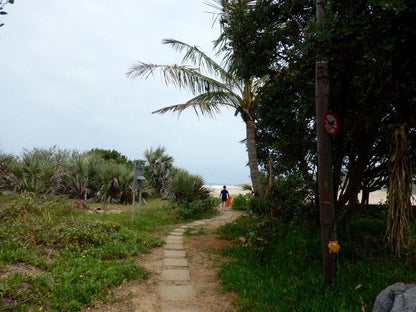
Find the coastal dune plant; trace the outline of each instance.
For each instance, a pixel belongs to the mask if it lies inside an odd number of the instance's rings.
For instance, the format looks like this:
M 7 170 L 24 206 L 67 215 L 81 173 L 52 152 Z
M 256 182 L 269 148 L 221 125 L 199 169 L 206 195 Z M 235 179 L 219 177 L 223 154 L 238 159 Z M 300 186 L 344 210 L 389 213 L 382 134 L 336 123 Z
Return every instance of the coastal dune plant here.
M 149 182 L 156 191 L 158 193 L 164 195 L 169 182 L 169 175 L 170 171 L 173 167 L 174 158 L 166 153 L 166 148 L 161 146 L 160 146 L 155 149 L 151 147 L 145 150 L 145 156 L 147 163 L 146 174 Z
M 10 166 L 10 170 L 17 179 L 17 191 L 23 192 L 48 193 L 50 190 L 52 179 L 57 168 L 60 164 L 60 159 L 54 157 L 54 153 L 52 150 L 35 149 L 31 150 L 24 150 L 22 157 L 12 162 Z
M 66 193 L 74 197 L 80 198 L 84 198 L 87 192 L 94 191 L 98 189 L 97 177 L 97 173 L 101 170 L 102 162 L 100 157 L 93 154 L 76 153 L 67 161 L 65 169 L 65 183 Z
M 9 190 L 13 190 L 14 188 L 15 180 L 10 170 L 10 166 L 14 159 L 15 158 L 11 155 L 0 153 L 0 194 L 2 191 Z
M 171 174 L 169 186 L 167 190 L 168 196 L 169 199 L 174 202 L 186 201 L 191 202 L 195 200 L 198 200 L 207 198 L 209 194 L 209 190 L 204 186 L 204 182 L 201 176 L 195 175 L 190 174 L 186 169 L 177 169 Z

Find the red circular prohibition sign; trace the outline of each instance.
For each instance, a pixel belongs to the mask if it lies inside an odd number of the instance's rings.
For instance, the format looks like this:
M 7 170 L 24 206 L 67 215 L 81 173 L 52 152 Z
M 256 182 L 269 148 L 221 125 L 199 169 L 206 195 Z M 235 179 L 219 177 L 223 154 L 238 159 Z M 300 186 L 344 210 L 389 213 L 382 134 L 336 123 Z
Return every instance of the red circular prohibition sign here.
M 334 113 L 330 112 L 327 112 L 323 115 L 322 124 L 325 132 L 330 135 L 333 136 L 337 134 L 339 130 L 339 122 L 338 118 Z

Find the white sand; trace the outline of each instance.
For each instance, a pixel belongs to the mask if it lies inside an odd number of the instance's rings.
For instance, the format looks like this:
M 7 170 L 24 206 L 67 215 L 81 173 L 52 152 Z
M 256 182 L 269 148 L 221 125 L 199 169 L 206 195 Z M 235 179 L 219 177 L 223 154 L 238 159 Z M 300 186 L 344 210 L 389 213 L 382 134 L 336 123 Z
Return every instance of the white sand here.
M 371 204 L 383 204 L 386 202 L 387 196 L 387 190 L 380 190 L 370 193 L 369 198 L 370 205 Z M 412 205 L 416 205 L 416 194 L 413 194 L 413 196 L 411 200 L 412 201 Z M 359 195 L 359 199 L 361 199 L 361 195 Z
M 226 188 L 228 191 L 230 196 L 232 197 L 236 196 L 240 194 L 246 194 L 251 192 L 252 191 L 244 190 L 243 190 L 241 186 L 230 186 Z M 207 186 L 208 190 L 209 188 L 211 192 L 211 196 L 220 198 L 220 193 L 223 188 L 222 186 Z
M 369 198 L 370 205 L 371 204 L 383 204 L 386 202 L 387 196 L 387 191 L 385 190 L 380 190 L 370 193 Z M 228 190 L 231 197 L 233 197 L 240 194 L 245 194 L 250 193 L 250 191 L 244 190 L 239 186 L 231 186 L 226 188 Z M 212 196 L 216 197 L 220 197 L 220 193 L 222 189 L 222 186 L 208 186 L 211 192 Z M 412 203 L 412 205 L 416 205 L 416 194 L 413 194 Z M 361 199 L 361 194 L 359 194 L 359 199 Z

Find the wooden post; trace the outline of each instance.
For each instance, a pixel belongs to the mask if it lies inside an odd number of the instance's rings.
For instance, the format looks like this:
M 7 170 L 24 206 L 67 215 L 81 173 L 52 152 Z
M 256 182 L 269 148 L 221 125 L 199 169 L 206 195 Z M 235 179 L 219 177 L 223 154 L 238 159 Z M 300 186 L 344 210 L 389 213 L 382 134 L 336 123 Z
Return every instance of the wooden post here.
M 133 191 L 132 196 L 133 194 L 132 205 L 132 221 L 134 221 L 135 209 L 135 201 L 136 189 L 134 188 L 132 188 L 132 193 Z
M 326 59 L 322 56 L 318 54 L 316 62 L 315 83 L 316 119 L 317 142 L 318 164 L 318 170 L 317 174 L 318 178 L 319 203 L 322 247 L 323 275 L 327 284 L 331 284 L 334 280 L 337 268 L 337 259 L 336 254 L 330 254 L 328 246 L 329 241 L 336 240 L 336 234 L 334 226 L 334 207 L 333 184 L 332 159 L 332 154 L 331 137 L 324 131 L 323 122 L 323 116 L 329 109 L 329 78 L 328 65 Z M 325 12 L 321 4 L 320 0 L 317 0 L 316 7 L 316 16 L 318 24 L 322 24 Z

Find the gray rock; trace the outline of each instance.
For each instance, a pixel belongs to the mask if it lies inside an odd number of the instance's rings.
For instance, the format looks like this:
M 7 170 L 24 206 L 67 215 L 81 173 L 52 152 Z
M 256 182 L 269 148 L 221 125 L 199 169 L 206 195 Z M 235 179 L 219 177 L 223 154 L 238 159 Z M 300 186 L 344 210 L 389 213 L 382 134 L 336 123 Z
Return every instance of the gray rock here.
M 396 284 L 391 285 L 379 293 L 377 297 L 373 308 L 373 312 L 407 312 L 416 311 L 416 284 L 394 283 Z

